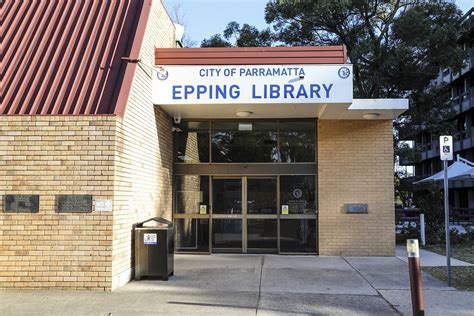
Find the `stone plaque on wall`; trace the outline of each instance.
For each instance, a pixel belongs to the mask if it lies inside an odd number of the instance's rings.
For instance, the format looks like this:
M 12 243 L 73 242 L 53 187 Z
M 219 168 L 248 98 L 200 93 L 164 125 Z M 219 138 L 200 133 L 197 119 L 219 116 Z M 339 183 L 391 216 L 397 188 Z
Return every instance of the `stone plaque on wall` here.
M 59 195 L 57 200 L 58 206 L 58 212 L 92 212 L 92 195 Z
M 355 214 L 363 214 L 368 213 L 368 204 L 345 204 L 346 212 L 346 213 Z
M 11 194 L 9 195 L 5 195 L 4 206 L 5 204 L 5 212 L 9 212 L 13 213 L 20 212 L 37 213 L 39 210 L 39 195 L 15 195 Z

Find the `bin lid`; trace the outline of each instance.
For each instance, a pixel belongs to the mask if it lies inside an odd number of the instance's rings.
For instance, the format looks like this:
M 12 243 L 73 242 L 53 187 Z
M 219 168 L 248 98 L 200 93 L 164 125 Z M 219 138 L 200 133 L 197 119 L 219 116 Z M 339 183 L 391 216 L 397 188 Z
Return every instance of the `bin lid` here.
M 133 226 L 137 228 L 146 227 L 154 227 L 167 228 L 171 228 L 174 226 L 173 222 L 167 220 L 161 217 L 155 217 L 136 224 Z

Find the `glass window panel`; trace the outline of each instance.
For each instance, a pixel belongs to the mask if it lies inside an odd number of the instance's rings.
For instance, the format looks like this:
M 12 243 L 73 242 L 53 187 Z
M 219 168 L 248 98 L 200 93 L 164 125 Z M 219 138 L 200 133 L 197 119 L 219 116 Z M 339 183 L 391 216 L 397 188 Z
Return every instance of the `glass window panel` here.
M 175 213 L 182 214 L 202 214 L 205 209 L 205 214 L 209 214 L 209 177 L 207 176 L 191 175 L 175 176 Z
M 278 162 L 278 147 L 277 122 L 252 122 L 212 122 L 212 162 L 220 163 L 231 162 Z
M 242 179 L 213 179 L 213 214 L 242 214 Z
M 316 129 L 315 121 L 295 121 L 293 122 L 280 122 L 279 128 L 280 130 L 280 144 L 281 162 L 287 163 L 302 162 L 315 162 Z
M 175 227 L 176 231 L 175 236 L 175 245 L 177 250 L 188 251 L 205 252 L 209 252 L 209 220 L 205 219 L 187 219 L 181 218 L 179 219 L 175 219 Z
M 209 122 L 183 122 L 174 126 L 178 129 L 174 132 L 175 145 L 175 162 L 188 163 L 194 163 L 209 162 Z
M 256 179 L 248 178 L 247 183 L 247 204 L 248 214 L 277 214 L 277 183 L 276 178 L 266 178 Z
M 272 249 L 277 250 L 277 219 L 247 219 L 247 248 L 262 248 L 271 250 Z
M 242 250 L 242 220 L 238 219 L 213 219 L 212 229 L 212 243 L 213 249 L 224 248 L 229 248 L 237 250 Z
M 316 212 L 315 195 L 315 176 L 280 176 L 280 201 L 282 210 L 288 208 L 288 214 L 313 214 Z
M 316 220 L 312 219 L 280 219 L 280 252 L 301 252 L 316 253 Z

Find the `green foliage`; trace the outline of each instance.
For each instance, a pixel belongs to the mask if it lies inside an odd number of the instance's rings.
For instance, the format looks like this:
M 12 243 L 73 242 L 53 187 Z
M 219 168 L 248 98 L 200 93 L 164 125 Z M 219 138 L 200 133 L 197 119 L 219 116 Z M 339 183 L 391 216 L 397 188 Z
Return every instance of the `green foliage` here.
M 234 45 L 228 40 L 234 39 L 236 47 L 260 47 L 271 46 L 273 42 L 273 36 L 269 28 L 260 31 L 255 27 L 248 24 L 243 24 L 241 28 L 238 23 L 233 21 L 229 23 L 223 33 L 223 37 L 217 33 L 209 39 L 202 40 L 201 47 L 231 47 Z
M 405 227 L 407 228 L 403 228 L 399 234 L 396 234 L 396 243 L 399 244 L 405 244 L 407 239 L 419 239 L 420 237 L 420 231 L 418 227 Z
M 215 34 L 208 39 L 204 39 L 201 43 L 201 47 L 232 47 L 232 44 L 224 39 L 218 34 Z
M 276 32 L 275 39 L 289 45 L 325 45 L 344 44 L 347 48 L 348 57 L 354 68 L 355 97 L 375 98 L 403 96 L 414 90 L 422 90 L 427 87 L 430 81 L 436 77 L 439 67 L 461 68 L 466 53 L 456 43 L 458 23 L 462 14 L 453 3 L 447 1 L 431 2 L 409 1 L 368 1 L 364 0 L 330 1 L 306 1 L 270 1 L 266 7 L 266 21 L 272 24 Z

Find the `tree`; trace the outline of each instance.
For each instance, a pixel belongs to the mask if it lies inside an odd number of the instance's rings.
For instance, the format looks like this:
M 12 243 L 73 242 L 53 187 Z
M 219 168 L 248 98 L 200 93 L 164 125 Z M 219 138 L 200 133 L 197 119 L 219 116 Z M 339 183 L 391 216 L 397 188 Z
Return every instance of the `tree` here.
M 187 31 L 187 20 L 186 15 L 182 8 L 181 3 L 177 2 L 174 2 L 170 13 L 172 17 L 173 22 L 179 24 L 183 26 L 185 31 L 181 40 L 183 47 L 195 47 L 197 44 L 197 42 L 191 39 L 188 34 Z
M 413 90 L 423 90 L 435 78 L 440 67 L 451 67 L 456 70 L 461 69 L 465 53 L 456 43 L 457 23 L 463 15 L 452 2 L 386 1 L 349 0 L 345 1 L 304 1 L 270 1 L 266 7 L 266 21 L 272 24 L 276 32 L 276 39 L 288 45 L 328 45 L 345 44 L 348 57 L 353 66 L 354 76 L 355 97 L 366 98 L 398 97 L 405 96 Z
M 223 32 L 223 37 L 218 34 L 213 35 L 211 38 L 203 40 L 200 47 L 232 47 L 233 45 L 229 40 L 233 39 L 236 47 L 260 47 L 271 46 L 273 42 L 273 35 L 269 28 L 260 31 L 255 27 L 248 24 L 243 24 L 241 28 L 237 22 L 230 22 Z

